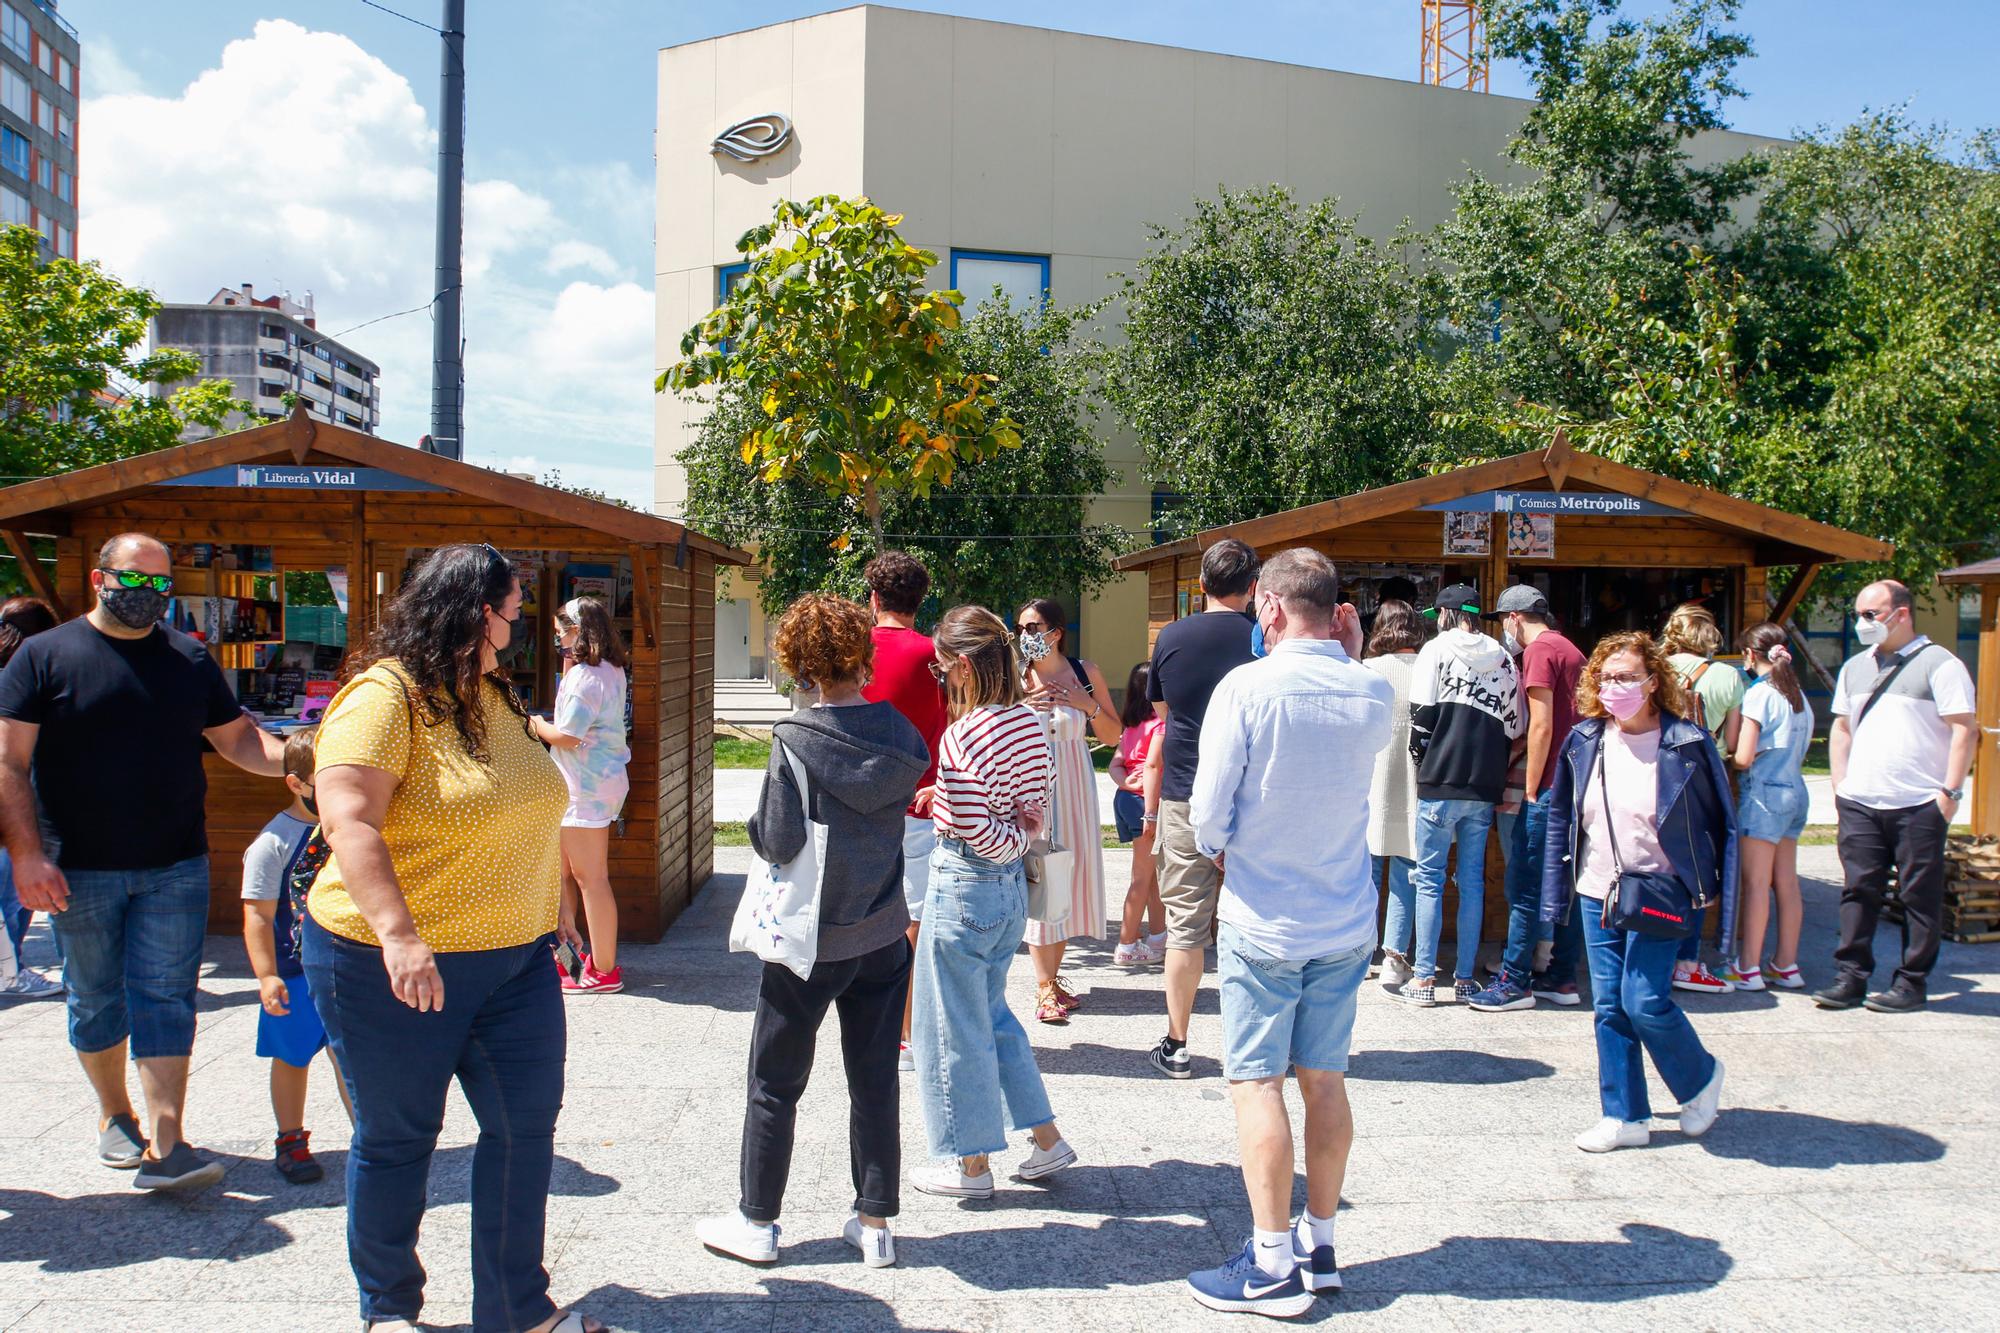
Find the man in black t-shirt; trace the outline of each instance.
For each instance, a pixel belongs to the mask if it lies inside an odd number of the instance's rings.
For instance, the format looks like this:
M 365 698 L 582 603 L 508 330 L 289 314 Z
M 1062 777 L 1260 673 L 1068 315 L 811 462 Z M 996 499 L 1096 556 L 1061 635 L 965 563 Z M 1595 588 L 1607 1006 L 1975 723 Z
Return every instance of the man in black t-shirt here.
M 169 552 L 153 537 L 128 532 L 106 542 L 89 577 L 97 598 L 90 614 L 27 640 L 0 675 L 0 825 L 23 906 L 48 911 L 64 954 L 70 1039 L 100 1101 L 99 1159 L 109 1167 L 138 1170 L 134 1184 L 145 1189 L 197 1189 L 221 1179 L 223 1168 L 188 1146 L 181 1131 L 209 888 L 202 742 L 250 773 L 281 775 L 283 743 L 258 729 L 238 705 L 218 666 L 198 640 L 158 624 L 173 585 Z M 150 1143 L 134 1116 L 125 1074 L 127 1046 L 138 1065 L 151 1123 Z
M 1165 967 L 1168 1031 L 1148 1057 L 1153 1066 L 1171 1078 L 1188 1078 L 1193 1070 L 1185 1044 L 1220 892 L 1221 870 L 1197 850 L 1188 804 L 1193 789 L 1203 720 L 1210 697 L 1224 675 L 1253 658 L 1252 637 L 1256 622 L 1246 610 L 1256 587 L 1259 563 L 1255 550 L 1237 539 L 1223 539 L 1204 552 L 1201 575 L 1205 612 L 1178 620 L 1159 631 L 1152 660 L 1148 695 L 1166 724 L 1161 742 L 1153 747 L 1148 763 L 1157 767 L 1157 780 L 1147 785 L 1158 797 L 1144 819 L 1158 825 L 1158 875 L 1168 934 Z

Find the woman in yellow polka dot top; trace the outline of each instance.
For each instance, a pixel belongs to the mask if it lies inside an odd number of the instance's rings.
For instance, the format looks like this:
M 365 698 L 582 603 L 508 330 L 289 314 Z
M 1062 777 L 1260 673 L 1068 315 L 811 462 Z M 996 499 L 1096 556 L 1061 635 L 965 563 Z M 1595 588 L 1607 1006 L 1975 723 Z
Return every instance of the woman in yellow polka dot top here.
M 553 1333 L 591 1333 L 603 1326 L 552 1304 L 543 1252 L 546 1207 L 567 1042 L 558 971 L 550 962 L 560 895 L 559 825 L 568 801 L 566 785 L 500 670 L 522 641 L 519 580 L 504 557 L 488 545 L 440 547 L 420 564 L 395 598 L 317 732 L 316 790 L 322 830 L 333 855 L 311 888 L 301 950 L 314 999 L 352 1096 L 356 1124 L 347 1169 L 350 1256 L 366 1325 L 378 1330 L 414 1329 L 422 1308 L 424 1273 L 414 1247 L 425 1205 L 427 1176 L 452 1079 L 458 1079 L 481 1129 L 473 1163 L 472 1259 L 475 1326 Z

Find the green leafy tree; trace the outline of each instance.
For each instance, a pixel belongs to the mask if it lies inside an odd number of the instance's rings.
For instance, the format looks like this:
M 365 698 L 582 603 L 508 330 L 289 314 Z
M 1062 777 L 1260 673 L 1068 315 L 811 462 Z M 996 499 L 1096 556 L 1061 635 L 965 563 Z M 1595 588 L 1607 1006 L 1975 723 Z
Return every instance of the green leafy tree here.
M 878 550 L 883 544 L 885 502 L 899 492 L 927 496 L 933 486 L 949 486 L 960 464 L 981 461 L 1020 444 L 1014 425 L 995 408 L 992 377 L 967 370 L 949 333 L 959 325 L 959 293 L 924 289 L 937 256 L 903 241 L 895 227 L 901 220 L 866 201 L 829 195 L 805 201 L 779 200 L 772 221 L 747 231 L 736 245 L 750 264 L 723 304 L 686 333 L 681 344 L 683 360 L 659 377 L 657 390 L 687 391 L 713 385 L 759 408 L 761 419 L 733 413 L 725 417 L 744 431 L 737 448 L 766 485 L 798 477 L 857 504 Z
M 1419 470 L 1440 431 L 1443 377 L 1418 290 L 1399 256 L 1409 237 L 1376 246 L 1328 199 L 1303 206 L 1283 187 L 1229 191 L 1202 201 L 1179 227 L 1154 227 L 1153 248 L 1124 287 L 1125 340 L 1111 358 L 1106 394 L 1145 452 L 1147 478 L 1171 495 L 1170 524 L 1183 530 L 1220 525 L 1406 478 Z
M 950 487 L 885 497 L 883 519 L 887 544 L 921 554 L 931 571 L 939 608 L 968 602 L 1005 608 L 1034 595 L 1086 596 L 1110 577 L 1110 560 L 1130 543 L 1122 529 L 1090 520 L 1090 500 L 1114 479 L 1091 428 L 1095 413 L 1091 392 L 1099 356 L 1082 332 L 1100 307 L 1016 309 L 996 296 L 947 337 L 968 371 L 993 377 L 995 409 L 1019 425 L 1020 446 L 959 467 Z M 851 508 L 801 475 L 763 484 L 739 453 L 739 440 L 760 412 L 746 396 L 728 390 L 679 458 L 687 473 L 687 521 L 722 539 L 759 548 L 766 570 L 758 589 L 759 602 L 773 615 L 804 591 L 831 590 L 862 596 L 860 570 L 872 552 L 831 544 L 851 517 Z
M 50 475 L 152 451 L 177 443 L 183 431 L 194 425 L 220 431 L 232 411 L 247 411 L 250 405 L 231 397 L 227 380 L 209 380 L 186 385 L 161 398 L 146 393 L 148 387 L 190 380 L 201 371 L 197 357 L 175 349 L 143 354 L 149 320 L 160 305 L 149 292 L 124 285 L 94 263 L 40 258 L 38 233 L 27 227 L 0 228 L 0 472 L 17 478 Z

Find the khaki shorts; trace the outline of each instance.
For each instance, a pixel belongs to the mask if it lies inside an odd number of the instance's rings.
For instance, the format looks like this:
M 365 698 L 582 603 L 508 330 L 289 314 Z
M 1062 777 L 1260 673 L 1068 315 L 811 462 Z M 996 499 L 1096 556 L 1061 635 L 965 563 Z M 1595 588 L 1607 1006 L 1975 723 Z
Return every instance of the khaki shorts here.
M 1222 877 L 1217 865 L 1198 851 L 1187 802 L 1162 801 L 1159 806 L 1158 871 L 1159 888 L 1167 925 L 1167 947 L 1194 950 L 1206 949 L 1211 942 Z

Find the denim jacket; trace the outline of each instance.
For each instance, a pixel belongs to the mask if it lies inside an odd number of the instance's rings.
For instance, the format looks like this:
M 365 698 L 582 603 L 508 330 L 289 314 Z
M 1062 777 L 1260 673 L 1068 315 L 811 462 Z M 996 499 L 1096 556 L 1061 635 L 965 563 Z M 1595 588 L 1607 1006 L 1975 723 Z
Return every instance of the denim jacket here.
M 1717 748 L 1706 730 L 1682 718 L 1662 713 L 1658 767 L 1657 823 L 1661 847 L 1683 884 L 1693 890 L 1699 908 L 1722 898 L 1721 940 L 1733 938 L 1738 868 L 1738 840 L 1735 805 Z M 1565 921 L 1570 909 L 1579 857 L 1582 800 L 1593 781 L 1605 719 L 1578 721 L 1562 747 L 1551 791 L 1543 864 L 1541 918 L 1545 921 Z

